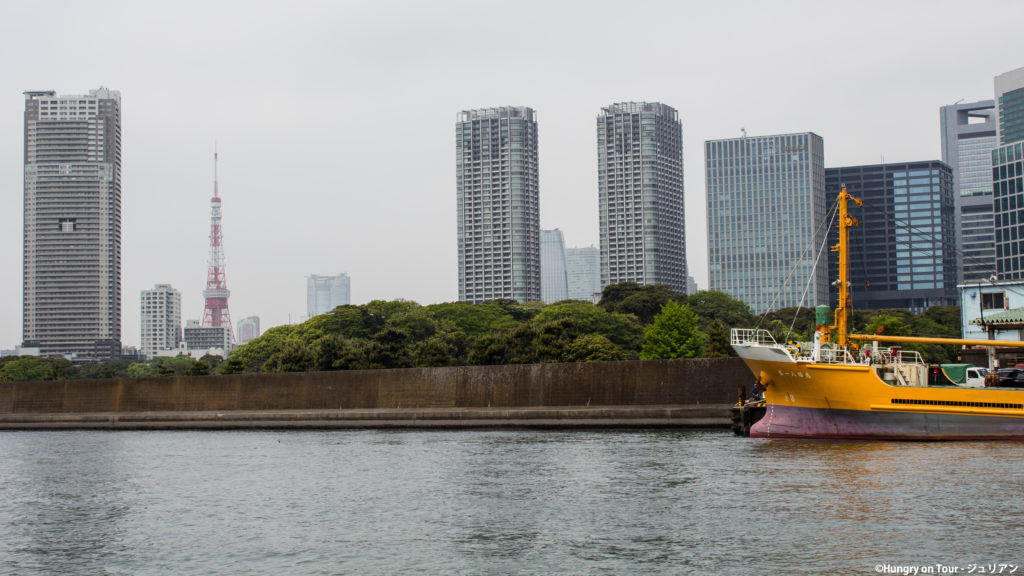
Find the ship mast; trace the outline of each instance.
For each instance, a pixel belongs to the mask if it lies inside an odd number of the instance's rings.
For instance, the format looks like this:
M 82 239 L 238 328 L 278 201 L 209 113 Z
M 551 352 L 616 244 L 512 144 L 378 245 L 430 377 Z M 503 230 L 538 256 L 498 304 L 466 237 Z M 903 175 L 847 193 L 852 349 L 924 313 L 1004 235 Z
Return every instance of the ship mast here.
M 838 302 L 835 312 L 835 325 L 829 328 L 835 331 L 836 343 L 839 348 L 846 348 L 849 328 L 849 316 L 852 312 L 852 303 L 850 295 L 849 268 L 849 228 L 860 225 L 856 218 L 850 216 L 847 203 L 850 199 L 858 206 L 862 206 L 862 201 L 849 195 L 844 184 L 838 198 L 839 210 L 838 221 L 839 237 L 837 245 L 830 249 L 838 254 L 839 277 L 837 281 L 838 285 Z

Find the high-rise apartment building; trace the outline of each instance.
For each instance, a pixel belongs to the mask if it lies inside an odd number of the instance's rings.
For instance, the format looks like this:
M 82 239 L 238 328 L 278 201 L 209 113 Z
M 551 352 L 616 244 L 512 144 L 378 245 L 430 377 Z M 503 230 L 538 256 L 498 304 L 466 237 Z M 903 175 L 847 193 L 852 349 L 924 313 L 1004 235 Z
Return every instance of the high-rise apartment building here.
M 566 253 L 566 261 L 569 299 L 589 301 L 595 302 L 599 300 L 602 289 L 600 279 L 600 250 L 596 247 L 591 246 L 579 248 L 567 248 Z
M 238 345 L 240 346 L 245 344 L 261 335 L 260 326 L 260 318 L 257 316 L 250 316 L 239 321 L 237 327 L 237 333 Z
M 30 91 L 25 93 L 24 134 L 24 199 L 23 338 L 25 346 L 39 348 L 43 356 L 64 355 L 79 363 L 117 358 L 121 352 L 121 113 L 119 92 L 100 88 L 84 96 L 59 95 L 54 91 Z
M 956 257 L 951 248 L 955 245 L 955 205 L 953 193 L 953 171 L 946 163 L 935 160 L 927 161 L 830 168 L 826 169 L 826 192 L 830 205 L 835 202 L 844 183 L 851 195 L 863 202 L 863 206 L 849 205 L 850 215 L 858 220 L 859 225 L 849 228 L 850 292 L 854 307 L 860 309 L 906 308 L 918 312 L 936 305 L 956 305 L 959 297 L 956 287 Z M 828 251 L 830 278 L 838 278 L 838 253 Z M 829 232 L 829 246 L 838 244 L 838 230 L 834 223 Z M 833 301 L 839 296 L 833 291 Z
M 940 111 L 942 142 L 942 161 L 951 167 L 953 178 L 953 195 L 955 207 L 954 233 L 958 257 L 957 272 L 958 283 L 969 282 L 990 277 L 995 271 L 995 249 L 993 221 L 991 151 L 997 144 L 997 124 L 994 100 L 955 104 L 942 107 Z
M 994 86 L 996 110 L 998 121 L 998 127 L 997 134 L 1000 147 L 1001 146 L 1024 140 L 1024 67 L 998 75 L 994 79 Z
M 156 356 L 158 351 L 177 349 L 182 339 L 181 294 L 169 284 L 156 284 L 153 289 L 141 291 L 141 346 L 140 350 L 144 358 L 152 358 Z
M 997 275 L 998 280 L 1024 280 L 1024 141 L 1018 141 L 994 149 L 991 154 L 993 181 L 993 201 L 994 213 L 993 218 L 995 231 Z
M 324 276 L 312 275 L 307 278 L 307 314 L 309 318 L 321 314 L 328 313 L 338 306 L 350 304 L 350 277 L 345 272 L 334 276 Z
M 540 256 L 541 268 L 541 275 L 542 301 L 546 303 L 554 303 L 568 298 L 568 287 L 566 253 L 563 234 L 558 228 L 554 230 L 541 230 Z
M 603 108 L 597 119 L 601 278 L 601 286 L 629 281 L 641 284 L 665 284 L 678 293 L 685 294 L 687 273 L 685 233 L 683 169 L 682 125 L 674 108 L 659 103 L 630 102 L 616 104 Z
M 458 289 L 460 301 L 481 302 L 500 298 L 521 301 L 538 301 L 541 296 L 538 158 L 537 123 L 535 111 L 527 107 L 503 107 L 464 111 L 459 114 L 456 126 L 457 240 L 458 250 Z
M 723 291 L 744 302 L 757 314 L 791 306 L 827 304 L 829 296 L 827 255 L 821 256 L 827 226 L 823 142 L 820 135 L 805 133 L 737 138 L 705 142 L 709 268 L 709 289 Z

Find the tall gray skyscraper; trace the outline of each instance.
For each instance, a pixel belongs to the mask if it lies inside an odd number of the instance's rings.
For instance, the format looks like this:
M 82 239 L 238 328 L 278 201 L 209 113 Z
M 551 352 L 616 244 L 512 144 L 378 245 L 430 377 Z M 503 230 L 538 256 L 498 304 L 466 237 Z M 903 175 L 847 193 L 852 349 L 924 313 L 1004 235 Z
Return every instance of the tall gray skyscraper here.
M 536 302 L 541 296 L 537 123 L 535 111 L 527 107 L 502 107 L 464 111 L 459 114 L 456 126 L 457 240 L 458 248 L 458 288 L 460 301 L 480 302 L 501 298 Z
M 145 358 L 151 358 L 157 355 L 158 351 L 176 349 L 182 340 L 181 294 L 169 284 L 156 284 L 152 290 L 142 290 L 141 295 L 141 345 L 140 350 Z
M 995 272 L 995 249 L 993 225 L 991 150 L 995 147 L 997 126 L 994 100 L 943 106 L 940 111 L 942 142 L 942 161 L 952 168 L 955 211 L 955 237 L 958 254 L 957 277 L 959 283 L 985 279 Z
M 630 102 L 616 104 L 603 108 L 597 119 L 601 277 L 601 286 L 628 281 L 643 284 L 664 284 L 680 294 L 685 294 L 687 273 L 684 208 L 682 125 L 674 108 L 660 103 Z
M 542 301 L 546 303 L 554 303 L 568 298 L 568 287 L 566 257 L 563 233 L 558 229 L 553 230 L 541 230 L 541 242 L 540 246 Z
M 344 273 L 333 276 L 322 276 L 312 275 L 307 278 L 307 316 L 311 317 L 329 312 L 338 306 L 350 304 L 350 277 Z
M 709 268 L 709 289 L 723 291 L 744 302 L 756 313 L 792 306 L 827 304 L 829 299 L 828 254 L 820 255 L 827 231 L 823 138 L 813 133 L 793 134 L 738 138 L 705 142 Z
M 24 217 L 23 338 L 26 346 L 39 347 L 43 356 L 63 355 L 73 357 L 79 363 L 120 357 L 121 350 L 121 116 L 119 92 L 99 88 L 84 96 L 57 95 L 55 91 L 30 91 L 25 93 L 24 134 Z
M 600 250 L 593 246 L 578 248 L 567 248 L 566 253 L 566 260 L 568 284 L 568 298 L 576 300 L 593 301 L 600 296 L 601 291 L 600 272 Z

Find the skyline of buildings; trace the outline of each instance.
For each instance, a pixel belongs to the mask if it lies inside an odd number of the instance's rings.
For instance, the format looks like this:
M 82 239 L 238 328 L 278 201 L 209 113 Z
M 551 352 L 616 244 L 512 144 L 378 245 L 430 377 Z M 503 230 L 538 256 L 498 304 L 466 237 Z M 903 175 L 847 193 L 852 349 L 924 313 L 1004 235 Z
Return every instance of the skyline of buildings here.
M 57 95 L 55 91 L 25 91 L 25 241 L 23 346 L 84 361 L 119 356 L 120 343 L 120 93 L 102 88 L 83 96 Z M 929 221 L 926 227 L 945 235 L 941 243 L 926 250 L 911 236 L 894 236 L 889 244 L 865 235 L 865 254 L 909 244 L 909 260 L 899 253 L 887 261 L 890 277 L 865 275 L 864 283 L 874 289 L 854 296 L 857 303 L 904 302 L 911 308 L 948 301 L 948 294 L 920 295 L 920 290 L 947 290 L 949 259 L 956 261 L 956 283 L 1021 278 L 1024 247 L 1020 245 L 1024 203 L 1018 142 L 1024 141 L 1024 67 L 993 77 L 994 98 L 940 107 L 942 157 L 949 170 L 932 160 L 926 177 L 913 162 L 828 168 L 855 182 L 848 169 L 877 167 L 886 175 L 879 181 L 861 181 L 866 196 L 878 196 L 896 220 Z M 544 251 L 547 232 L 539 230 L 536 111 L 525 106 L 463 110 L 456 125 L 460 300 L 471 278 L 468 300 L 511 297 L 520 301 L 564 299 L 548 293 Z M 679 292 L 688 293 L 682 171 L 682 123 L 675 108 L 656 102 L 622 102 L 603 108 L 597 118 L 599 228 L 607 243 L 607 257 L 598 249 L 599 265 L 609 280 L 668 284 Z M 769 230 L 763 230 L 763 246 L 750 245 L 750 213 L 738 216 L 742 204 L 728 205 L 754 189 L 769 205 L 782 189 L 806 193 L 798 173 L 804 159 L 783 144 L 782 155 L 794 153 L 788 164 L 773 164 L 765 148 L 719 162 L 719 144 L 766 137 L 705 141 L 705 167 L 707 180 L 709 288 L 714 289 L 717 268 L 742 255 L 736 276 L 756 285 L 764 264 L 791 258 L 793 253 Z M 45 334 L 43 314 L 30 319 L 30 313 L 86 293 L 95 296 L 88 272 L 98 267 L 98 293 L 115 286 L 117 304 L 100 304 L 101 313 L 74 313 L 74 319 L 55 324 L 70 333 L 91 322 L 101 336 L 115 335 L 116 339 L 93 338 L 85 351 L 56 351 L 29 334 Z M 211 314 L 210 300 L 223 296 L 228 330 L 233 332 L 226 306 L 228 292 L 223 280 L 223 253 L 215 162 L 211 223 L 211 255 L 203 325 Z M 659 240 L 678 234 L 684 287 L 640 276 L 669 269 L 670 250 Z M 85 253 L 108 258 L 68 276 L 66 267 L 47 285 L 46 256 L 59 255 L 61 264 L 85 262 Z M 732 218 L 736 242 L 713 239 L 725 228 L 713 229 L 713 221 Z M 763 205 L 753 212 L 768 220 L 797 215 L 777 206 Z M 769 137 L 810 135 L 811 179 L 813 189 L 815 145 L 823 149 L 821 138 L 810 132 Z M 952 227 L 945 220 L 945 175 L 951 183 Z M 561 240 L 565 293 L 569 298 L 569 251 Z M 794 294 L 784 294 L 773 303 L 751 303 L 748 296 L 733 295 L 752 305 L 781 308 Z M 817 277 L 808 285 L 806 302 L 826 292 Z M 719 184 L 738 164 L 746 171 L 723 188 Z M 73 203 L 100 207 L 96 214 L 77 213 Z M 678 182 L 679 212 L 672 213 L 670 198 Z M 880 285 L 896 285 L 892 300 L 882 297 Z M 54 223 L 41 223 L 46 211 L 62 213 Z M 61 241 L 73 240 L 74 253 L 61 253 Z M 495 295 L 495 289 L 522 290 L 520 295 Z M 146 332 L 141 347 L 145 355 L 152 334 Z M 117 158 L 116 168 L 110 161 L 89 165 L 90 160 Z M 97 194 L 99 202 L 81 202 L 88 194 Z M 145 314 L 145 289 L 140 296 L 140 310 Z M 538 235 L 523 231 L 536 222 Z M 921 207 L 930 201 L 930 213 L 923 217 Z M 542 292 L 537 299 L 526 293 L 532 288 Z M 45 300 L 47 286 L 57 300 Z M 764 277 L 779 280 L 777 270 Z M 835 193 L 831 176 L 828 199 Z M 540 280 L 531 284 L 534 267 Z M 932 252 L 928 259 L 914 252 Z M 109 257 L 116 243 L 116 258 Z
M 709 263 L 709 289 L 722 291 L 746 303 L 755 314 L 792 306 L 812 306 L 829 302 L 828 258 L 819 254 L 827 231 L 823 223 L 826 213 L 824 150 L 822 137 L 812 132 L 777 135 L 750 136 L 705 142 L 706 190 Z
M 101 87 L 84 95 L 59 95 L 53 90 L 25 92 L 24 141 L 23 343 L 23 347 L 38 347 L 42 356 L 66 356 L 78 363 L 119 357 L 121 350 L 121 93 Z
M 597 118 L 598 183 L 601 287 L 626 281 L 641 284 L 665 284 L 678 293 L 686 295 L 687 263 L 686 256 L 682 124 L 675 109 L 659 102 L 622 102 L 602 108 Z
M 530 107 L 498 107 L 461 111 L 456 124 L 456 160 L 458 300 L 476 303 L 501 298 L 523 301 L 538 301 L 541 296 L 537 113 Z
M 878 164 L 829 168 L 825 170 L 827 200 L 830 205 L 835 202 L 843 185 L 852 196 L 863 202 L 862 206 L 848 205 L 849 214 L 860 223 L 850 229 L 849 263 L 851 275 L 850 293 L 854 307 L 858 309 L 904 308 L 919 312 L 933 305 L 955 305 L 958 299 L 956 275 L 956 255 L 952 249 L 956 242 L 952 170 L 944 161 L 928 161 Z M 829 278 L 838 278 L 838 253 L 828 251 Z M 828 246 L 838 245 L 838 230 L 833 225 L 829 232 Z M 832 290 L 831 305 L 836 306 L 838 293 Z
M 347 272 L 331 276 L 311 275 L 307 277 L 307 318 L 321 314 L 328 313 L 338 306 L 351 304 L 351 280 Z

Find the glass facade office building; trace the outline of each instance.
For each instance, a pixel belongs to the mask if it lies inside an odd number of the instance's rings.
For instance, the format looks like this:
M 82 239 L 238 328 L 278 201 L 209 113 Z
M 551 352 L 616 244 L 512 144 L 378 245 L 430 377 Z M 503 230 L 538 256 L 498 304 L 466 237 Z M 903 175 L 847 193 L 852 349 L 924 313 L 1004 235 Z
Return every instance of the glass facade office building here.
M 567 248 L 566 253 L 568 288 L 568 298 L 572 299 L 596 302 L 600 297 L 601 290 L 600 275 L 600 250 L 593 246 L 576 248 Z
M 546 303 L 554 303 L 568 298 L 568 287 L 566 253 L 563 234 L 559 229 L 541 231 L 541 275 L 542 301 Z
M 990 160 L 993 188 L 993 220 L 995 231 L 996 259 L 996 273 L 999 280 L 1024 280 L 1024 187 L 1021 182 L 1024 177 L 1024 88 L 1024 68 L 1019 68 L 995 77 L 994 84 L 999 126 L 999 147 L 992 150 Z
M 686 294 L 687 270 L 685 244 L 682 125 L 674 108 L 660 103 L 631 102 L 616 104 L 603 108 L 597 119 L 599 202 L 600 263 L 602 286 L 628 281 L 640 284 L 664 284 L 680 294 Z
M 930 161 L 831 168 L 826 170 L 826 189 L 829 202 L 834 203 L 844 183 L 851 195 L 863 202 L 863 206 L 849 205 L 850 213 L 860 224 L 850 229 L 850 289 L 854 307 L 864 309 L 906 308 L 918 312 L 934 305 L 957 305 L 955 241 L 955 206 L 953 194 L 953 174 L 951 168 L 940 160 Z M 830 278 L 838 278 L 838 253 L 829 252 Z M 838 244 L 838 231 L 834 223 L 830 230 L 830 245 Z M 832 293 L 833 305 L 838 294 Z
M 998 139 L 1001 146 L 1024 140 L 1024 68 L 1019 68 L 999 75 L 994 78 L 994 90 L 998 121 Z
M 1024 141 L 1019 141 L 994 149 L 991 154 L 993 189 L 993 204 L 996 245 L 997 276 L 999 280 L 1024 280 Z
M 709 268 L 709 289 L 723 291 L 744 302 L 757 314 L 790 306 L 827 304 L 829 295 L 827 255 L 820 255 L 826 236 L 826 207 L 823 139 L 812 132 L 709 141 L 705 142 Z
M 480 302 L 502 298 L 520 301 L 536 301 L 541 299 L 541 283 L 537 124 L 535 111 L 527 107 L 504 107 L 464 111 L 459 114 L 456 126 L 457 240 L 458 250 L 458 289 L 460 301 Z
M 991 151 L 997 144 L 997 124 L 994 99 L 942 107 L 940 112 L 942 139 L 942 160 L 952 168 L 955 225 L 954 232 L 957 251 L 957 276 L 959 284 L 985 279 L 995 273 L 995 238 L 993 229 Z

